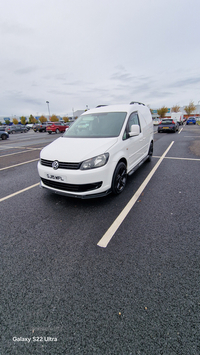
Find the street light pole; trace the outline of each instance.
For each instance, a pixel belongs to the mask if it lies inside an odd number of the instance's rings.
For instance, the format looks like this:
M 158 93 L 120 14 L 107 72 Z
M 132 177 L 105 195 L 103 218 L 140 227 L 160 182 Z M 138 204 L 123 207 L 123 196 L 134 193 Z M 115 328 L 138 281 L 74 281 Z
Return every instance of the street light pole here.
M 48 109 L 49 115 L 49 122 L 50 120 L 50 114 L 49 101 L 46 101 Z

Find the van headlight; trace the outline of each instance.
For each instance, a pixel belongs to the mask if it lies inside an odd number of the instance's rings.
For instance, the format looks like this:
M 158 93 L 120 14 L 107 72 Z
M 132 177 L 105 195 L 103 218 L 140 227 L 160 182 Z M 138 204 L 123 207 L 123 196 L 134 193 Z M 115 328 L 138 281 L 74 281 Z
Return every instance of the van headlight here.
M 104 166 L 107 162 L 109 158 L 109 153 L 106 153 L 99 155 L 90 159 L 83 161 L 80 167 L 81 170 L 85 170 L 92 169 Z

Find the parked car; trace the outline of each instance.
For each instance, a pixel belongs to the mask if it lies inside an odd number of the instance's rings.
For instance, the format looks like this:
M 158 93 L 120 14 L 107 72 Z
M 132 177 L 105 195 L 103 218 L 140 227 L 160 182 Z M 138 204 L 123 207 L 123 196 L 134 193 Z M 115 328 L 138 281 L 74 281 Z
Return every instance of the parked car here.
M 83 113 L 65 132 L 62 137 L 55 140 L 50 144 L 43 148 L 40 154 L 40 160 L 38 164 L 38 171 L 41 181 L 41 186 L 53 192 L 60 194 L 74 197 L 85 198 L 104 196 L 111 192 L 117 195 L 121 193 L 125 187 L 127 179 L 127 175 L 130 175 L 146 160 L 150 161 L 153 153 L 153 125 L 151 113 L 148 107 L 143 104 L 135 103 L 127 105 L 108 106 L 91 109 Z
M 179 130 L 179 126 L 178 122 L 174 119 L 166 118 L 167 119 L 162 119 L 162 120 L 158 126 L 158 133 L 165 132 L 174 132 L 174 133 Z
M 53 123 L 51 122 L 45 122 L 43 123 L 37 123 L 33 125 L 33 130 L 36 132 L 46 132 L 46 127 L 50 125 L 51 124 Z
M 153 125 L 159 125 L 159 124 L 161 121 L 161 119 L 159 118 L 155 118 L 157 119 L 153 119 Z
M 6 127 L 5 125 L 0 125 L 0 131 L 5 131 Z
M 20 124 L 18 125 L 14 125 L 14 124 L 11 126 L 7 126 L 6 128 L 6 132 L 10 134 L 10 133 L 14 134 L 12 133 L 24 133 L 22 132 L 26 133 L 28 131 L 26 127 L 26 126 Z
M 186 123 L 187 125 L 192 124 L 196 124 L 196 117 L 189 117 Z
M 61 122 L 54 122 L 52 123 L 46 127 L 46 133 L 47 131 L 50 135 L 52 132 L 57 133 L 61 133 L 65 132 L 66 128 L 69 128 L 69 125 L 66 124 Z
M 0 138 L 3 140 L 7 140 L 5 139 L 9 138 L 9 134 L 5 131 L 1 131 L 1 127 L 0 129 Z
M 29 130 L 33 128 L 33 124 L 26 124 L 26 128 Z

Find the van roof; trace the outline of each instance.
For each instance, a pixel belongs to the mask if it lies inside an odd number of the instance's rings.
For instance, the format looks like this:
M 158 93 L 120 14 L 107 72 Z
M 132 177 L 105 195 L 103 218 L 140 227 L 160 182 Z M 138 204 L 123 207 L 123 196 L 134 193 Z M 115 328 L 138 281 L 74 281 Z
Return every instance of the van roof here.
M 82 115 L 93 113 L 104 112 L 125 112 L 130 113 L 136 111 L 136 110 L 143 111 L 149 110 L 148 107 L 141 103 L 137 102 L 132 102 L 129 104 L 110 105 L 99 105 L 95 108 L 89 110 L 83 113 Z

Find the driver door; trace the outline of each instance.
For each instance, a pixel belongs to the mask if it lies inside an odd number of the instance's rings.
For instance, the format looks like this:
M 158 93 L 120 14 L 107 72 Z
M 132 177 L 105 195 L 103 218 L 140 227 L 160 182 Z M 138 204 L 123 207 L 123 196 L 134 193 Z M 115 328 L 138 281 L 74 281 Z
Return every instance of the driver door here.
M 143 134 L 138 114 L 139 113 L 135 112 L 131 114 L 127 123 L 126 130 L 124 136 L 126 145 L 126 149 L 128 154 L 127 158 L 128 160 L 128 170 L 132 169 L 132 168 L 138 164 L 142 157 L 143 153 Z M 133 125 L 138 125 L 140 129 L 139 130 L 139 135 L 135 136 L 129 136 L 129 132 L 131 131 L 131 126 Z

